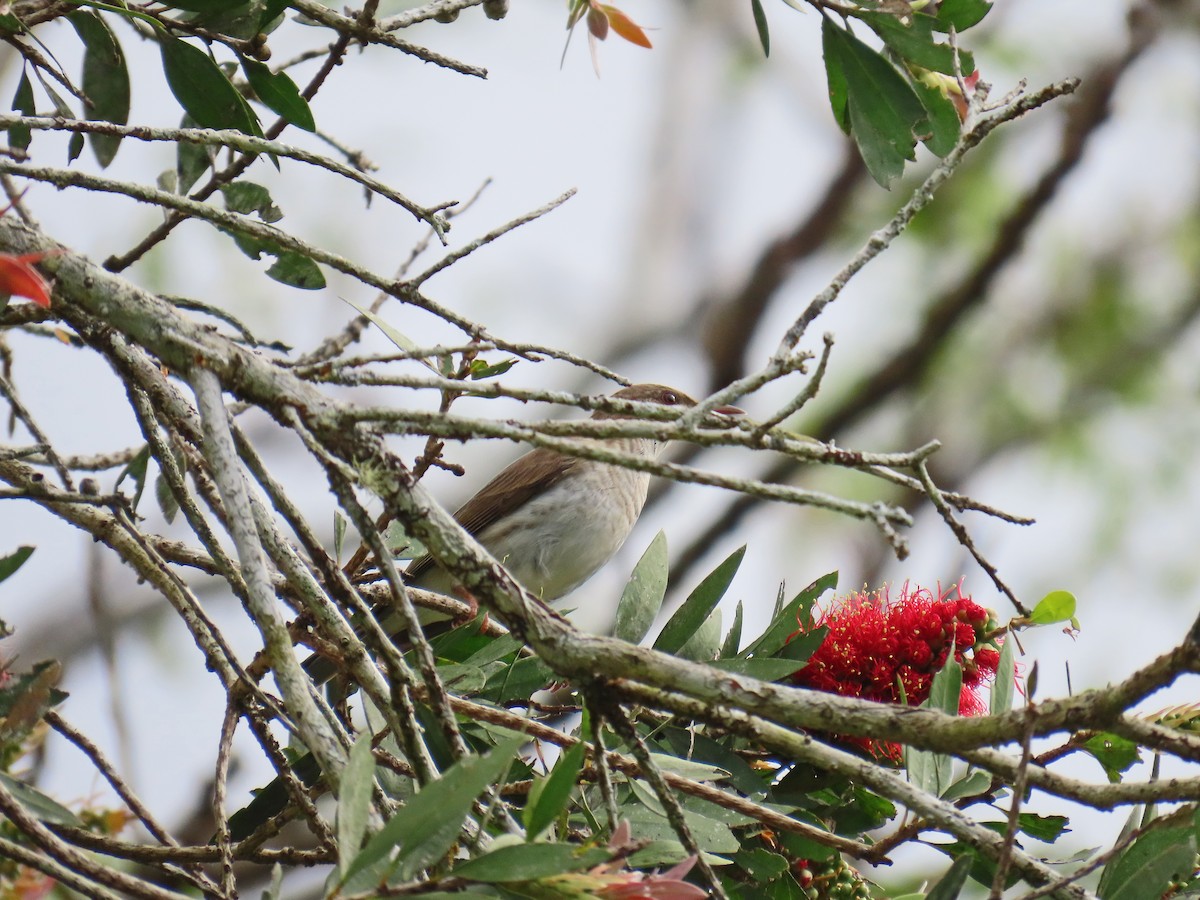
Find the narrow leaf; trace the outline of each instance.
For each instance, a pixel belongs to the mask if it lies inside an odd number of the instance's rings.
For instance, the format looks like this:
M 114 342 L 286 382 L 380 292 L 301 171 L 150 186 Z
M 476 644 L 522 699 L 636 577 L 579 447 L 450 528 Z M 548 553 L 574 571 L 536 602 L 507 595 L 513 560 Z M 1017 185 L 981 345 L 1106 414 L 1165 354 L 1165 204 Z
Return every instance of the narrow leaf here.
M 133 478 L 135 485 L 135 493 L 132 503 L 132 508 L 136 510 L 144 490 L 147 474 L 147 470 L 150 457 L 150 447 L 148 443 L 139 452 L 121 471 L 114 485 L 114 491 L 118 489 L 126 477 Z
M 231 128 L 259 137 L 263 136 L 260 124 L 242 96 L 208 54 L 183 40 L 165 36 L 160 38 L 160 48 L 164 72 L 169 88 L 186 112 L 202 127 L 218 129 Z
M 599 848 L 584 849 L 570 844 L 544 844 L 520 844 L 503 847 L 485 855 L 458 865 L 451 874 L 471 881 L 487 883 L 523 882 L 592 867 L 612 859 L 612 852 Z
M 742 546 L 723 562 L 698 585 L 666 624 L 654 644 L 655 649 L 668 653 L 675 653 L 704 623 L 725 593 L 744 556 L 746 547 Z
M 82 821 L 71 811 L 40 791 L 5 773 L 0 771 L 0 783 L 30 812 L 40 821 L 76 827 L 84 827 Z
M 997 671 L 991 687 L 990 706 L 990 713 L 995 716 L 1009 711 L 1012 707 L 1016 684 L 1014 650 L 1016 642 L 1010 637 L 1001 644 Z
M 246 4 L 248 0 L 170 0 L 165 5 L 170 8 L 178 9 L 198 13 L 204 16 L 213 15 L 233 9 Z
M 661 530 L 651 542 L 636 565 L 623 592 L 617 609 L 614 628 L 614 636 L 629 643 L 638 643 L 645 637 L 659 612 L 665 595 L 668 579 L 668 559 L 665 533 Z
M 1143 834 L 1123 853 L 1108 863 L 1103 873 L 1097 894 L 1104 900 L 1155 900 L 1165 895 L 1173 882 L 1187 878 L 1195 867 L 1197 848 L 1195 831 L 1191 826 L 1153 830 Z
M 639 26 L 622 11 L 610 5 L 602 5 L 601 9 L 609 25 L 614 32 L 627 41 L 643 48 L 652 49 L 652 45 L 643 28 Z
M 956 900 L 963 888 L 970 873 L 973 861 L 970 856 L 962 856 L 955 860 L 944 876 L 931 888 L 926 896 L 926 900 Z
M 215 150 L 207 145 L 181 141 L 177 143 L 176 158 L 176 191 L 184 196 L 204 172 L 211 168 L 215 155 Z M 184 114 L 180 124 L 180 128 L 195 128 L 199 125 L 191 116 Z
M 511 765 L 515 754 L 526 738 L 521 737 L 502 742 L 487 755 L 465 757 L 446 770 L 440 778 L 426 785 L 372 838 L 347 867 L 344 881 L 380 861 L 394 849 L 400 848 L 394 866 L 401 879 L 408 879 L 415 873 L 439 860 L 454 844 L 475 799 Z
M 763 634 L 742 651 L 741 657 L 768 657 L 776 655 L 788 642 L 788 638 L 801 627 L 801 623 L 810 621 L 812 607 L 817 599 L 827 591 L 837 588 L 838 572 L 832 572 L 813 582 L 777 612 L 771 623 Z M 814 629 L 807 634 L 811 634 L 822 629 Z
M 378 327 L 391 342 L 399 349 L 405 352 L 409 352 L 418 349 L 418 345 L 410 338 L 390 325 L 386 320 L 367 309 L 356 304 L 349 300 L 342 298 L 344 302 L 351 306 L 360 314 Z
M 740 599 L 735 607 L 734 620 L 725 638 L 719 653 L 719 658 L 728 659 L 736 657 L 740 646 L 744 615 L 744 605 Z
M 160 472 L 155 479 L 154 488 L 156 502 L 167 524 L 173 523 L 179 510 L 179 505 L 167 479 Z
M 551 772 L 544 780 L 535 801 L 526 806 L 524 816 L 527 840 L 532 841 L 552 824 L 566 807 L 573 791 L 584 759 L 585 746 L 581 741 L 562 753 Z
M 123 125 L 128 122 L 131 98 L 130 81 L 124 55 L 115 35 L 101 16 L 90 11 L 79 10 L 68 17 L 85 47 L 82 69 L 81 87 L 87 98 L 84 108 L 85 118 L 92 121 L 105 121 Z M 102 168 L 107 167 L 116 155 L 121 139 L 118 135 L 88 134 L 88 141 L 97 160 Z
M 241 63 L 249 83 L 260 100 L 270 109 L 294 125 L 309 132 L 315 132 L 315 123 L 310 107 L 291 78 L 284 71 L 274 72 L 263 63 L 242 56 Z
M 338 871 L 344 878 L 347 873 L 349 866 L 360 850 L 368 821 L 371 805 L 371 796 L 374 784 L 375 762 L 372 751 L 372 733 L 365 729 L 357 738 L 351 749 L 348 761 L 343 771 L 337 805 Z
M 851 126 L 848 111 L 848 89 L 840 51 L 836 43 L 836 33 L 838 29 L 828 19 L 824 19 L 822 25 L 823 52 L 830 103 L 835 121 L 844 133 L 849 134 Z
M 775 681 L 793 674 L 803 666 L 794 661 L 785 659 L 763 658 L 755 658 L 745 659 L 735 657 L 719 659 L 712 663 L 713 667 L 733 674 L 744 675 L 768 682 Z
M 12 102 L 12 109 L 24 116 L 35 116 L 36 110 L 31 82 L 26 71 L 23 72 Z M 26 126 L 17 125 L 9 128 L 9 146 L 16 149 L 27 150 L 31 141 L 31 129 Z
M 4 581 L 18 570 L 32 554 L 35 548 L 33 546 L 21 545 L 18 549 L 3 557 L 0 557 L 0 582 Z
M 905 747 L 905 762 L 910 782 L 935 796 L 939 796 L 952 786 L 952 761 L 949 755 Z M 934 677 L 930 690 L 930 694 L 923 707 L 942 711 L 952 715 L 958 714 L 962 685 L 962 669 L 951 653 L 944 666 Z
M 716 659 L 719 653 L 721 638 L 722 615 L 719 607 L 712 610 L 708 616 L 700 626 L 688 636 L 684 643 L 675 653 L 681 658 L 699 662 L 710 662 Z
M 770 44 L 769 27 L 765 12 L 762 5 L 761 0 L 751 0 L 752 12 L 758 36 L 764 53 L 764 57 L 769 57 L 770 51 Z

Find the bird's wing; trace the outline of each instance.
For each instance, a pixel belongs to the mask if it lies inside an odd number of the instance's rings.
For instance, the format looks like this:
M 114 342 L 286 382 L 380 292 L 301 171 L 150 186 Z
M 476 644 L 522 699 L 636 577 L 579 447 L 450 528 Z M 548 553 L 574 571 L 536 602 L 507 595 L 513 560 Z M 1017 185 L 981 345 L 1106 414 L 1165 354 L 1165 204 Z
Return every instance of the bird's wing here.
M 468 533 L 477 535 L 500 518 L 517 509 L 536 495 L 552 486 L 573 471 L 583 461 L 576 457 L 567 457 L 546 448 L 536 448 L 518 459 L 503 470 L 455 513 L 455 518 Z M 410 581 L 432 567 L 434 563 L 430 555 L 424 555 L 411 563 L 405 573 Z

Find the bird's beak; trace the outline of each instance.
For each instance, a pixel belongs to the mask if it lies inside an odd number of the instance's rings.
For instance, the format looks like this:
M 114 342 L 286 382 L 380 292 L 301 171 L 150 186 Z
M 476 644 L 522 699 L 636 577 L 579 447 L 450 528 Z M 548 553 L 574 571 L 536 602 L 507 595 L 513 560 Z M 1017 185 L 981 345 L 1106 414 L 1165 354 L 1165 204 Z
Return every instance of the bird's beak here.
M 713 409 L 707 418 L 705 424 L 710 427 L 719 428 L 726 428 L 732 426 L 735 420 L 744 418 L 746 414 L 743 409 L 733 406 L 722 406 Z

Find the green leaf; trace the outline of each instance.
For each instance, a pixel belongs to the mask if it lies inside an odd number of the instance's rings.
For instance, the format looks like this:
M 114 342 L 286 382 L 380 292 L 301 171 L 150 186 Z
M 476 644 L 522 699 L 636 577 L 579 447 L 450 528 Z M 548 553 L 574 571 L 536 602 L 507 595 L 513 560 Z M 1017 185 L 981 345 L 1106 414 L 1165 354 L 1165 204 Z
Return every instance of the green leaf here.
M 179 140 L 176 146 L 176 191 L 184 196 L 204 172 L 211 168 L 216 152 L 214 148 L 208 145 Z M 180 124 L 180 128 L 195 128 L 200 127 L 191 116 L 184 114 Z
M 1015 666 L 1015 641 L 1010 637 L 1001 644 L 997 671 L 991 687 L 990 704 L 990 714 L 999 715 L 1011 710 L 1016 685 Z
M 489 680 L 487 697 L 495 702 L 502 703 L 515 699 L 527 699 L 554 679 L 554 674 L 539 658 L 532 657 L 519 660 L 509 667 L 496 679 Z
M 928 132 L 920 136 L 929 151 L 942 158 L 956 146 L 961 132 L 961 123 L 955 104 L 937 88 L 916 79 L 912 84 L 927 114 Z
M 630 643 L 639 643 L 648 632 L 661 608 L 668 582 L 668 558 L 666 537 L 664 531 L 659 531 L 638 561 L 623 592 L 617 608 L 613 636 Z
M 84 135 L 80 133 L 76 133 L 71 135 L 68 146 L 68 165 L 78 159 L 82 153 L 85 143 Z
M 823 20 L 823 41 L 830 81 L 831 100 L 835 94 L 833 68 L 837 68 L 844 79 L 845 107 L 853 137 L 873 178 L 886 189 L 902 172 L 906 161 L 915 159 L 915 131 L 927 129 L 924 108 L 908 82 L 893 65 L 847 30 L 836 25 L 826 16 Z M 835 117 L 845 126 L 835 103 Z M 840 65 L 831 68 L 830 59 L 836 59 Z
M 84 827 L 84 823 L 71 811 L 43 793 L 3 772 L 0 772 L 0 783 L 30 812 L 40 821 L 80 828 Z
M 921 789 L 938 796 L 952 786 L 952 760 L 949 755 L 921 750 L 905 746 L 904 752 L 909 781 Z M 954 655 L 950 653 L 943 668 L 934 676 L 929 697 L 921 707 L 939 710 L 951 715 L 958 715 L 962 684 L 962 668 L 955 660 Z
M 752 882 L 759 886 L 773 880 L 788 871 L 790 864 L 786 857 L 759 847 L 748 850 L 744 849 L 734 856 L 734 862 L 751 876 Z
M 955 75 L 954 49 L 948 44 L 935 43 L 933 32 L 934 21 L 930 16 L 919 14 L 906 15 L 907 25 L 897 16 L 882 12 L 864 11 L 861 17 L 891 50 L 906 61 L 922 68 L 950 75 Z M 976 67 L 971 53 L 959 49 L 959 71 L 968 76 Z
M 770 682 L 775 681 L 794 674 L 802 665 L 793 660 L 770 658 L 757 658 L 745 659 L 734 657 L 720 659 L 711 663 L 712 667 L 734 674 L 743 675 Z
M 273 24 L 283 13 L 288 7 L 288 0 L 266 0 L 259 18 L 257 31 L 264 33 L 269 33 L 273 28 Z
M 1040 841 L 1048 843 L 1053 843 L 1064 834 L 1070 832 L 1068 817 L 1059 815 L 1040 815 L 1032 813 L 1018 813 L 1018 827 L 1020 831 Z
M 823 20 L 822 43 L 829 97 L 832 111 L 836 122 L 844 133 L 849 134 L 851 127 L 848 112 L 848 89 L 841 55 L 835 42 L 834 33 L 835 28 L 827 20 Z
M 347 525 L 347 519 L 339 512 L 335 511 L 334 520 L 334 557 L 335 561 L 340 562 Z
M 975 796 L 987 790 L 991 786 L 992 778 L 988 773 L 981 770 L 972 770 L 944 790 L 941 798 L 948 801 L 968 796 Z
M 1075 615 L 1077 603 L 1073 594 L 1064 590 L 1057 590 L 1049 593 L 1035 606 L 1029 617 L 1030 623 L 1040 625 L 1052 624 L 1072 620 Z
M 611 860 L 612 852 L 599 848 L 584 849 L 573 844 L 513 844 L 459 865 L 452 872 L 453 876 L 484 883 L 497 883 L 527 881 L 592 867 Z
M 987 0 L 943 0 L 938 6 L 937 18 L 934 27 L 939 31 L 949 31 L 951 26 L 958 32 L 962 32 L 976 24 L 984 18 L 990 10 L 993 4 Z M 964 70 L 964 74 L 970 73 Z
M 275 257 L 275 261 L 266 269 L 266 274 L 273 279 L 287 285 L 307 290 L 321 289 L 327 284 L 320 268 L 313 260 L 301 253 L 283 248 L 271 239 L 228 228 L 221 227 L 218 229 L 230 236 L 245 255 L 252 259 L 258 260 L 265 254 Z
M 371 807 L 371 796 L 373 791 L 375 762 L 372 750 L 372 733 L 365 729 L 355 741 L 343 772 L 338 794 L 337 821 L 338 871 L 344 878 L 353 859 L 359 852 L 365 834 Z
M 214 15 L 231 10 L 246 4 L 247 0 L 170 0 L 164 4 L 170 8 L 198 13 L 202 16 Z
M 147 443 L 138 453 L 121 471 L 114 485 L 114 492 L 118 489 L 126 477 L 133 478 L 136 488 L 134 497 L 131 506 L 135 511 L 142 496 L 145 485 L 148 465 L 150 458 L 150 447 Z
M 21 545 L 18 549 L 3 557 L 0 557 L 0 582 L 4 581 L 18 570 L 31 555 L 34 551 L 35 547 L 27 545 Z
M 304 290 L 318 290 L 326 287 L 327 282 L 318 264 L 303 254 L 292 251 L 281 252 L 276 260 L 266 271 L 267 276 L 280 283 Z
M 12 109 L 24 116 L 32 116 L 36 115 L 36 109 L 31 82 L 26 71 L 23 72 L 12 102 Z M 15 125 L 8 129 L 10 147 L 21 150 L 27 150 L 31 141 L 31 129 L 22 125 Z
M 654 644 L 654 648 L 666 653 L 676 653 L 688 640 L 703 625 L 724 595 L 736 572 L 745 553 L 746 547 L 742 546 L 724 561 L 698 585 L 666 624 Z
M 162 36 L 159 41 L 164 72 L 169 88 L 182 107 L 201 127 L 218 129 L 229 128 L 262 138 L 263 134 L 257 118 L 243 97 L 209 55 L 185 41 L 172 37 Z
M 1110 733 L 1101 733 L 1093 736 L 1083 745 L 1083 749 L 1094 757 L 1104 769 L 1110 783 L 1120 783 L 1122 774 L 1140 760 L 1139 749 L 1137 744 L 1121 736 Z
M 684 810 L 684 817 L 702 851 L 715 854 L 731 854 L 740 851 L 740 843 L 728 825 L 688 810 Z M 632 828 L 632 832 L 640 840 L 651 840 L 678 841 L 672 826 L 662 814 L 638 803 L 622 809 Z
M 765 12 L 762 5 L 761 0 L 751 0 L 752 12 L 758 36 L 764 53 L 764 57 L 769 57 L 770 49 L 770 40 L 768 23 Z
M 1170 883 L 1189 876 L 1195 867 L 1197 846 L 1195 830 L 1189 826 L 1153 830 L 1142 835 L 1124 852 L 1106 865 L 1097 892 L 1103 900 L 1158 900 L 1166 894 Z
M 743 625 L 744 611 L 743 601 L 739 600 L 735 608 L 734 619 L 719 652 L 719 658 L 729 659 L 737 657 L 740 644 Z
M 972 860 L 968 855 L 955 859 L 950 868 L 942 878 L 931 888 L 926 896 L 926 900 L 956 900 L 965 884 L 972 867 Z
M 155 498 L 159 508 L 167 524 L 173 523 L 179 511 L 179 506 L 174 493 L 165 477 L 160 473 L 156 476 L 154 484 Z
M 654 752 L 650 755 L 660 769 L 698 782 L 710 782 L 721 781 L 729 778 L 731 773 L 726 769 L 718 765 L 680 757 L 671 754 Z M 713 806 L 709 810 L 718 815 L 722 810 L 718 807 Z
M 764 633 L 741 653 L 742 658 L 775 656 L 787 644 L 788 638 L 800 628 L 800 623 L 810 621 L 812 605 L 826 591 L 836 589 L 838 576 L 837 572 L 832 572 L 815 581 L 779 610 Z M 809 635 L 821 634 L 816 643 L 818 648 L 827 631 L 824 627 L 807 632 L 795 640 L 806 640 Z
M 81 87 L 89 102 L 84 105 L 85 118 L 92 121 L 99 120 L 123 125 L 128 122 L 131 98 L 130 81 L 124 55 L 115 35 L 101 16 L 90 11 L 79 10 L 68 17 L 85 47 L 82 68 Z M 88 141 L 101 168 L 105 168 L 114 160 L 122 137 L 115 135 L 88 134 Z
M 377 326 L 392 343 L 400 350 L 406 352 L 411 352 L 418 349 L 418 345 L 409 337 L 396 329 L 385 320 L 368 309 L 360 306 L 342 297 L 344 302 L 351 306 L 361 315 Z
M 552 824 L 564 810 L 575 788 L 576 780 L 584 760 L 585 746 L 581 741 L 562 753 L 549 775 L 536 783 L 540 787 L 525 808 L 523 817 L 527 840 L 532 841 Z
M 347 867 L 343 883 L 354 875 L 382 860 L 395 848 L 400 849 L 392 866 L 404 880 L 441 859 L 453 846 L 476 798 L 512 764 L 514 755 L 526 739 L 519 737 L 502 742 L 487 755 L 464 757 L 447 769 L 440 778 L 426 785 L 373 836 Z
M 713 662 L 718 657 L 720 650 L 722 623 L 722 613 L 720 608 L 715 608 L 693 633 L 688 636 L 683 645 L 675 652 L 680 658 L 698 662 Z
M 65 119 L 75 119 L 74 112 L 59 93 L 58 93 L 43 74 L 40 68 L 34 67 L 34 73 L 45 92 L 50 99 L 57 115 Z
M 730 784 L 748 796 L 762 796 L 770 779 L 757 772 L 740 756 L 719 742 L 692 728 L 676 728 L 666 727 L 662 733 L 675 757 L 713 765 L 728 773 Z
M 279 221 L 283 214 L 273 200 L 268 189 L 257 183 L 246 181 L 238 181 L 220 187 L 227 210 L 246 215 L 257 214 L 264 222 L 271 224 Z
M 249 83 L 260 100 L 269 108 L 292 124 L 309 132 L 315 132 L 315 123 L 310 107 L 291 78 L 284 71 L 272 72 L 270 68 L 262 63 L 246 57 L 241 57 L 241 64 Z
M 495 364 L 489 364 L 484 360 L 478 359 L 472 360 L 469 369 L 469 377 L 473 380 L 483 380 L 504 374 L 519 361 L 515 358 L 511 358 Z

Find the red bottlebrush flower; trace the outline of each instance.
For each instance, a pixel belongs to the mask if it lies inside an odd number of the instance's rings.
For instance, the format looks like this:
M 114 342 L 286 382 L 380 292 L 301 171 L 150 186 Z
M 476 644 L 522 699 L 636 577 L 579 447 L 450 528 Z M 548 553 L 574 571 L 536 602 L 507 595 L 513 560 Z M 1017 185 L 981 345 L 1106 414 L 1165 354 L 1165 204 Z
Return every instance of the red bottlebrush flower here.
M 873 593 L 854 593 L 822 614 L 817 621 L 804 624 L 792 637 L 825 625 L 829 630 L 822 644 L 791 680 L 797 686 L 883 703 L 919 705 L 928 698 L 934 675 L 944 667 L 953 646 L 954 658 L 963 668 L 963 684 L 959 707 L 960 715 L 980 715 L 987 711 L 979 688 L 996 673 L 1000 655 L 993 645 L 983 643 L 992 621 L 989 612 L 961 593 L 961 583 L 942 593 L 905 584 L 897 601 L 890 598 L 886 588 Z M 900 762 L 900 745 L 874 739 L 845 737 L 845 741 L 865 749 L 873 755 Z

